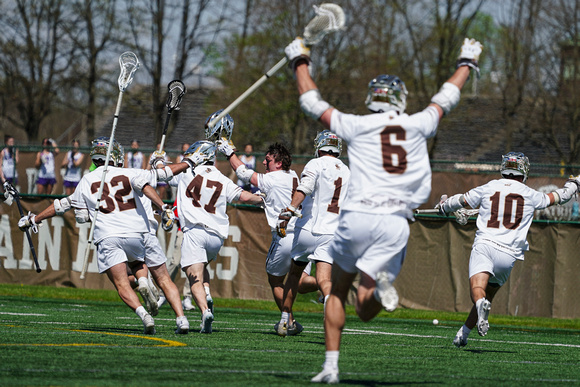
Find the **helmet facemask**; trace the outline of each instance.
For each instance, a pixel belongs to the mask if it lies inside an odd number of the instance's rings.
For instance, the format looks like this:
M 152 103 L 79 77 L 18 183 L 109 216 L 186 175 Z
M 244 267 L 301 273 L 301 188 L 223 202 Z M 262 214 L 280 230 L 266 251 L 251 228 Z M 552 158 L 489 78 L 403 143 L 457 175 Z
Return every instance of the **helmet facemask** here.
M 368 92 L 365 104 L 370 111 L 377 113 L 394 110 L 401 114 L 406 110 L 406 100 L 408 92 L 404 83 L 397 76 L 387 75 L 380 75 L 369 82 L 368 88 Z
M 519 152 L 510 152 L 502 156 L 502 161 L 500 169 L 501 175 L 504 177 L 519 176 L 523 176 L 523 182 L 526 182 L 529 174 L 529 170 L 530 166 L 529 160 L 523 153 Z

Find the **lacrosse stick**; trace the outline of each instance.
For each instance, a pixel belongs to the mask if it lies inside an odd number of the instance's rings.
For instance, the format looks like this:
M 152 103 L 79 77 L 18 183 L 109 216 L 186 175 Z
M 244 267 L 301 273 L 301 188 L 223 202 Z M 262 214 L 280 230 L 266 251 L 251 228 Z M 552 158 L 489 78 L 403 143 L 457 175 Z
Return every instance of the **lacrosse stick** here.
M 126 51 L 119 58 L 119 62 L 121 70 L 118 80 L 119 92 L 118 100 L 114 116 L 110 138 L 103 171 L 98 192 L 94 218 L 92 221 L 88 239 L 88 244 L 85 253 L 82 270 L 80 275 L 80 279 L 84 279 L 88 267 L 88 263 L 94 231 L 96 221 L 100 206 L 105 178 L 108 170 L 108 166 L 112 151 L 114 142 L 114 138 L 122 100 L 124 92 L 132 82 L 135 74 L 140 64 L 136 55 L 132 52 Z
M 305 45 L 312 46 L 320 42 L 326 34 L 343 29 L 345 22 L 345 17 L 344 12 L 340 6 L 332 3 L 324 3 L 319 6 L 314 6 L 316 15 L 306 26 L 303 33 L 303 37 Z M 243 93 L 227 107 L 215 118 L 207 126 L 212 128 L 226 115 L 236 107 L 273 75 L 281 68 L 288 63 L 288 59 L 284 57 Z
M 186 92 L 186 88 L 183 82 L 179 80 L 172 80 L 168 85 L 168 98 L 166 104 L 168 110 L 167 115 L 165 122 L 161 141 L 159 151 L 160 155 L 163 150 L 170 117 L 173 110 L 179 110 L 181 102 L 183 96 Z
M 22 205 L 21 205 L 19 193 L 13 185 L 9 182 L 4 182 L 4 186 L 5 188 L 13 198 L 17 205 L 21 218 L 25 216 L 25 214 Z M 25 231 L 29 244 L 30 249 L 32 254 L 37 273 L 41 273 L 41 268 L 40 268 L 36 252 L 28 228 Z
M 427 214 L 436 214 L 434 215 L 440 214 L 440 213 L 439 209 L 417 209 L 413 212 L 418 215 Z M 479 211 L 478 209 L 465 209 L 464 211 L 467 216 L 474 216 L 478 215 Z

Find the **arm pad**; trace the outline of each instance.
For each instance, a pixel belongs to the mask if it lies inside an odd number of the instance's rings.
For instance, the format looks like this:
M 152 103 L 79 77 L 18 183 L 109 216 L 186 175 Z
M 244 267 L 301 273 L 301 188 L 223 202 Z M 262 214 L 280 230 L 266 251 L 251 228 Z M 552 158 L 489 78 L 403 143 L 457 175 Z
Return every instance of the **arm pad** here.
M 460 99 L 460 89 L 455 85 L 449 82 L 445 82 L 440 89 L 439 92 L 432 97 L 431 102 L 436 104 L 440 106 L 446 116 L 456 105 L 457 105 Z
M 172 179 L 173 175 L 173 172 L 169 166 L 166 166 L 162 169 L 155 169 L 155 171 L 157 175 L 157 181 L 166 182 Z
M 571 182 L 567 182 L 563 188 L 558 189 L 553 192 L 554 196 L 554 204 L 564 204 L 568 202 L 573 196 L 577 191 L 577 187 L 575 183 Z
M 255 171 L 251 169 L 249 169 L 243 164 L 236 169 L 236 173 L 237 177 L 245 183 L 249 183 L 251 178 L 253 175 Z
M 133 187 L 140 191 L 142 191 L 144 186 L 148 184 L 150 184 L 150 182 L 148 178 L 140 174 L 139 176 L 134 177 L 131 181 Z
M 317 120 L 321 117 L 323 113 L 332 106 L 322 99 L 318 89 L 312 89 L 300 95 L 299 100 L 300 105 L 301 109 L 305 112 L 305 114 L 314 119 Z
M 315 179 L 307 175 L 303 175 L 301 178 L 300 183 L 297 188 L 297 190 L 302 192 L 306 196 L 310 195 L 313 191 L 315 186 Z
M 56 214 L 57 215 L 62 215 L 66 212 L 72 208 L 71 203 L 70 197 L 66 197 L 62 199 L 55 199 L 54 202 L 54 206 Z
M 442 206 L 444 212 L 448 214 L 456 211 L 464 207 L 466 203 L 463 194 L 457 194 L 452 196 L 445 201 Z
M 88 209 L 76 209 L 74 210 L 75 214 L 75 218 L 78 223 L 81 224 L 85 223 L 90 222 L 89 212 Z

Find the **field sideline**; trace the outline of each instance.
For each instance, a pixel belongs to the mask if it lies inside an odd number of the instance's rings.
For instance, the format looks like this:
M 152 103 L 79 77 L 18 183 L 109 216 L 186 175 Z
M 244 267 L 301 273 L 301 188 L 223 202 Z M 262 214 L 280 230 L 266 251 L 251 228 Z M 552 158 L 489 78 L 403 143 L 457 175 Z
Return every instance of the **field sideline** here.
M 273 325 L 280 317 L 271 301 L 216 299 L 214 333 L 206 336 L 199 333 L 200 312 L 187 312 L 192 329 L 189 335 L 174 335 L 174 313 L 165 305 L 156 318 L 157 334 L 153 336 L 142 335 L 142 323 L 119 299 L 114 291 L 105 291 L 2 284 L 0 288 L 0 385 L 217 385 L 221 386 L 260 385 L 309 385 L 309 379 L 319 371 L 324 358 L 324 336 L 322 322 L 322 305 L 314 303 L 315 295 L 302 296 L 295 309 L 296 319 L 304 325 L 305 331 L 298 336 L 282 338 L 274 334 Z M 580 321 L 499 316 L 490 315 L 490 332 L 483 338 L 472 332 L 467 347 L 458 351 L 451 341 L 467 314 L 399 309 L 392 314 L 382 313 L 370 323 L 361 323 L 349 307 L 340 360 L 341 382 L 348 385 L 439 384 L 507 384 L 512 385 L 580 383 Z M 441 322 L 437 326 L 431 322 L 435 317 Z

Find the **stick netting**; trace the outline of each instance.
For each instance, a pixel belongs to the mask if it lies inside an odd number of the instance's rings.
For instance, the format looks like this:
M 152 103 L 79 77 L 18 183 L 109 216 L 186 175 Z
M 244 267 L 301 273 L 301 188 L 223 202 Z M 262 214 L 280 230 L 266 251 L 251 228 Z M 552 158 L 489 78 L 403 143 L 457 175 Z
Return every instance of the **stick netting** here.
M 169 110 L 179 110 L 181 102 L 183 96 L 186 92 L 186 88 L 183 82 L 179 80 L 174 80 L 168 84 L 168 97 L 166 105 Z
M 319 6 L 313 5 L 316 15 L 308 24 L 305 28 L 303 36 L 307 45 L 313 45 L 318 43 L 327 34 L 342 29 L 345 23 L 345 16 L 341 7 L 332 3 L 324 3 Z

